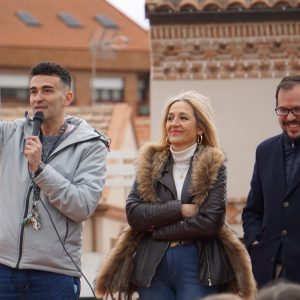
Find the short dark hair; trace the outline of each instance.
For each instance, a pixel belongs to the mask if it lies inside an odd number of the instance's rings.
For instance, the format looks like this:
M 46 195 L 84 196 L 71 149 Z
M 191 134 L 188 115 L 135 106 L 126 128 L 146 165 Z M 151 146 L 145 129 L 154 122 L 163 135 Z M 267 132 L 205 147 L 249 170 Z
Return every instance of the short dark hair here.
M 300 75 L 294 75 L 292 76 L 287 76 L 282 79 L 277 87 L 275 95 L 276 101 L 276 107 L 278 104 L 278 96 L 279 92 L 281 89 L 286 91 L 292 89 L 294 86 L 299 85 L 300 85 Z
M 30 72 L 31 77 L 39 75 L 45 75 L 56 76 L 60 78 L 62 82 L 68 86 L 70 89 L 71 87 L 71 83 L 72 81 L 70 72 L 65 68 L 58 64 L 51 62 L 42 62 L 32 67 L 32 68 Z

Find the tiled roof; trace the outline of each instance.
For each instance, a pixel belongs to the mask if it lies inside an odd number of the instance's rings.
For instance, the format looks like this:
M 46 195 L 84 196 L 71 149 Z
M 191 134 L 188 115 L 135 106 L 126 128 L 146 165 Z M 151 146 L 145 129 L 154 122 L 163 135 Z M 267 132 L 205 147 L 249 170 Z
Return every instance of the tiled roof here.
M 91 126 L 107 135 L 109 134 L 109 128 L 113 112 L 115 106 L 111 104 L 101 104 L 103 105 L 87 106 L 71 106 L 66 109 L 66 113 L 83 119 L 88 122 Z
M 140 147 L 145 143 L 150 141 L 151 136 L 150 131 L 151 127 L 150 118 L 149 116 L 135 116 L 133 120 L 135 133 L 137 142 L 138 143 L 138 147 Z
M 283 10 L 300 7 L 300 0 L 146 0 L 146 9 L 148 12 L 191 12 L 195 11 L 216 10 L 231 10 L 252 9 L 260 9 L 277 8 Z
M 97 31 L 103 28 L 95 19 L 95 15 L 103 15 L 119 26 L 117 33 L 128 38 L 129 42 L 124 51 L 141 50 L 148 51 L 148 32 L 104 0 L 25 0 L 0 0 L 0 46 L 17 46 L 37 48 L 51 48 L 88 49 L 91 37 Z M 73 15 L 83 26 L 72 28 L 63 23 L 58 16 L 59 13 L 68 13 Z M 40 23 L 40 26 L 28 26 L 23 23 L 16 14 L 20 11 L 30 13 L 34 19 Z
M 104 134 L 108 134 L 111 119 L 115 106 L 111 104 L 111 105 L 87 106 L 71 106 L 66 109 L 66 114 L 79 117 L 85 120 L 93 127 L 98 130 L 103 132 Z M 30 108 L 26 107 L 3 107 L 0 111 L 0 120 L 11 121 L 16 119 L 20 119 L 24 118 L 24 114 L 25 110 L 30 111 Z
M 150 116 L 137 116 L 132 119 L 131 115 L 132 111 L 131 107 L 126 103 L 116 103 L 114 104 L 105 104 L 90 106 L 70 106 L 66 108 L 66 114 L 78 117 L 88 122 L 91 126 L 107 135 L 112 140 L 111 147 L 112 150 L 119 150 L 123 142 L 124 132 L 123 132 L 128 124 L 133 127 L 138 148 L 146 142 L 150 141 Z M 25 110 L 30 111 L 30 107 L 2 107 L 0 110 L 0 120 L 10 121 L 24 118 Z
M 124 142 L 125 134 L 127 127 L 129 123 L 132 127 L 132 121 L 131 116 L 132 110 L 130 106 L 126 103 L 119 103 L 114 105 L 114 109 L 111 118 L 109 126 L 108 134 L 111 139 L 111 148 L 115 150 L 119 150 L 122 149 L 122 145 Z

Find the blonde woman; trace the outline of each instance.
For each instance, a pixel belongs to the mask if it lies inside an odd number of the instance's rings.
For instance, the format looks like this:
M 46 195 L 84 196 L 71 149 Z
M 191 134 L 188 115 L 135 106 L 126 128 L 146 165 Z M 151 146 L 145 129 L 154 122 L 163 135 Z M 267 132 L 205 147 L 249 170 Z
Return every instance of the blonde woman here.
M 98 295 L 116 291 L 130 293 L 135 288 L 138 292 L 140 300 L 198 300 L 208 295 L 231 289 L 241 293 L 245 297 L 252 297 L 255 289 L 249 258 L 244 247 L 224 223 L 226 210 L 226 169 L 224 153 L 219 148 L 217 133 L 212 118 L 212 112 L 208 99 L 196 92 L 190 91 L 181 94 L 169 100 L 163 113 L 160 143 L 147 145 L 141 150 L 137 162 L 137 177 L 126 202 L 126 210 L 128 222 L 131 228 L 125 231 L 120 237 L 116 246 L 101 268 L 96 285 Z M 238 276 L 238 286 L 234 284 Z

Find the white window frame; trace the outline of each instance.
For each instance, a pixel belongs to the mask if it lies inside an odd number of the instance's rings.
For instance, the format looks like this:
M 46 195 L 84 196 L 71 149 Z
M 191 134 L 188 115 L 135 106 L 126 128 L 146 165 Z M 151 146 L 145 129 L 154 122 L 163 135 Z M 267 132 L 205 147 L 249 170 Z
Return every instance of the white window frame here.
M 0 74 L 0 88 L 28 88 L 29 78 L 29 76 L 21 75 L 16 75 Z
M 124 88 L 124 81 L 122 77 L 98 77 L 92 80 L 92 88 L 95 89 L 112 89 L 123 90 Z

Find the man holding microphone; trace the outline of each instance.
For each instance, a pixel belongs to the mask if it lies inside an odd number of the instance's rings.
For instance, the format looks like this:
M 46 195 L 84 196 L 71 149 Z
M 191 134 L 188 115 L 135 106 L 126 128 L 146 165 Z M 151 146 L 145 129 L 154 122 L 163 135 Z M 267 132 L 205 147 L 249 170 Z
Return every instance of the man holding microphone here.
M 26 119 L 12 122 L 0 122 L 0 300 L 28 299 L 33 300 L 72 300 L 79 299 L 80 289 L 80 267 L 82 222 L 92 215 L 98 204 L 103 188 L 106 170 L 105 163 L 109 141 L 103 135 L 87 125 L 85 121 L 65 115 L 65 107 L 69 106 L 74 98 L 71 89 L 71 76 L 68 70 L 55 63 L 42 62 L 33 67 L 30 74 L 30 104 L 34 117 L 32 121 L 27 114 Z

